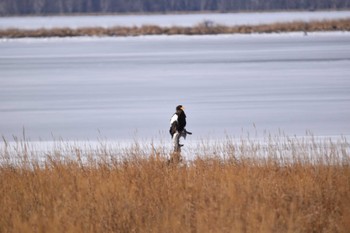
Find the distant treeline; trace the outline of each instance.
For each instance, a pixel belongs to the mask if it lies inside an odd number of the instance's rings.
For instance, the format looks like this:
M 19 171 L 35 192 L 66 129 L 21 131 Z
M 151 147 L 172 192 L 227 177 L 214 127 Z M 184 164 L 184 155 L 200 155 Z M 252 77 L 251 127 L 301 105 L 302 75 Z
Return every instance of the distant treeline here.
M 0 0 L 0 15 L 18 15 L 41 14 L 59 14 L 82 13 L 122 13 L 137 12 L 141 13 L 154 12 L 163 12 L 200 11 L 217 11 L 221 12 L 234 11 L 252 11 L 275 10 L 307 10 L 330 9 L 339 9 L 350 8 L 350 0 Z

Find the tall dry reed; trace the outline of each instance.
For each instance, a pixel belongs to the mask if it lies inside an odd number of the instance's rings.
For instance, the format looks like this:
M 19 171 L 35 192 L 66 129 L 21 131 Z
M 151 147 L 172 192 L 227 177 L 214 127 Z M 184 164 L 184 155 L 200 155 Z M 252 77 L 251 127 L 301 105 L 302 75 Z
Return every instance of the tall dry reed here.
M 218 146 L 210 147 L 199 146 L 192 151 L 197 154 L 192 160 L 178 164 L 168 163 L 169 155 L 166 149 L 158 148 L 148 151 L 138 144 L 119 150 L 101 146 L 96 149 L 64 146 L 55 148 L 40 155 L 24 142 L 12 148 L 4 142 L 1 148 L 0 183 L 0 232 L 244 232 L 347 232 L 350 228 L 350 170 L 349 145 L 346 140 L 340 143 L 304 143 L 303 139 L 284 140 L 276 145 L 274 138 L 271 143 L 265 144 L 243 141 L 235 143 L 229 141 Z M 283 160 L 282 156 L 289 156 L 289 160 Z
M 178 26 L 166 27 L 162 27 L 154 25 L 145 25 L 138 27 L 132 27 L 118 26 L 109 28 L 97 27 L 89 27 L 73 29 L 71 28 L 35 29 L 19 29 L 13 28 L 0 30 L 0 38 L 16 38 L 31 37 L 35 38 L 42 37 L 65 37 L 88 36 L 129 36 L 152 35 L 204 35 L 227 34 L 234 34 L 238 33 L 242 34 L 259 33 L 299 32 L 334 31 L 350 31 L 350 18 L 345 19 L 329 20 L 306 22 L 296 22 L 278 23 L 259 25 L 247 25 L 231 26 L 219 25 L 206 21 L 192 27 L 184 27 Z

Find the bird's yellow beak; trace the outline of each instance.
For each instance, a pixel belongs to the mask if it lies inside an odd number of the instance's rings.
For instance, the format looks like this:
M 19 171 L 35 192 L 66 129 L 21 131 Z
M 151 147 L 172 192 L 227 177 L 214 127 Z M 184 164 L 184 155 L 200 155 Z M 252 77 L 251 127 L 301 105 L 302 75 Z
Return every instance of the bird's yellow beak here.
M 181 110 L 185 110 L 185 107 L 183 106 L 182 105 Z

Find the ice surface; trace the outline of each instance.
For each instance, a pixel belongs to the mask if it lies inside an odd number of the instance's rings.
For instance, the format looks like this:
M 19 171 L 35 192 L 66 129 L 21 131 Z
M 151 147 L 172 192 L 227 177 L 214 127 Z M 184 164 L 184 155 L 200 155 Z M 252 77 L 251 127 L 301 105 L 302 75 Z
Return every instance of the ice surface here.
M 201 23 L 206 20 L 212 21 L 217 24 L 221 24 L 230 26 L 247 24 L 248 25 L 262 24 L 280 22 L 304 21 L 307 22 L 314 20 L 349 18 L 350 16 L 350 11 L 317 11 L 313 12 L 277 12 L 255 13 L 228 13 L 224 14 L 220 13 L 200 14 L 186 14 L 142 15 L 108 15 L 98 16 L 94 15 L 88 16 L 47 16 L 43 17 L 38 16 L 22 17 L 0 17 L 0 29 L 11 28 L 36 29 L 41 28 L 70 27 L 70 28 L 87 27 L 92 27 L 97 26 L 102 27 L 125 26 L 157 25 L 162 26 L 192 26 Z
M 280 129 L 289 135 L 305 135 L 306 130 L 311 130 L 316 136 L 350 135 L 350 33 L 310 33 L 307 37 L 300 33 L 291 34 L 200 36 L 156 36 L 129 38 L 69 38 L 0 40 L 0 134 L 11 140 L 12 135 L 21 136 L 23 126 L 28 137 L 34 140 L 50 140 L 60 137 L 69 140 L 93 140 L 99 137 L 128 140 L 135 136 L 148 139 L 159 136 L 168 139 L 169 120 L 178 104 L 182 104 L 186 107 L 188 130 L 193 131 L 193 138 L 224 137 L 226 133 L 230 135 L 241 135 L 243 131 L 255 131 L 253 124 L 259 132 L 265 131 L 276 132 Z

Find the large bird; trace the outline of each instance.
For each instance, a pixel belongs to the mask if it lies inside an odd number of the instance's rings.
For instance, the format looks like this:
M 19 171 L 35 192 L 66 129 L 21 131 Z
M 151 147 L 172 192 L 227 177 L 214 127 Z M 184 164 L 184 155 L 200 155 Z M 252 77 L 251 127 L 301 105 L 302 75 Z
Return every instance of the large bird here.
M 169 133 L 170 133 L 173 140 L 174 146 L 174 152 L 180 152 L 180 148 L 184 145 L 179 144 L 180 138 L 181 137 L 187 138 L 186 137 L 188 133 L 189 135 L 193 134 L 185 129 L 186 125 L 186 115 L 184 111 L 184 107 L 181 105 L 176 106 L 176 111 L 172 117 L 170 121 L 170 126 Z

